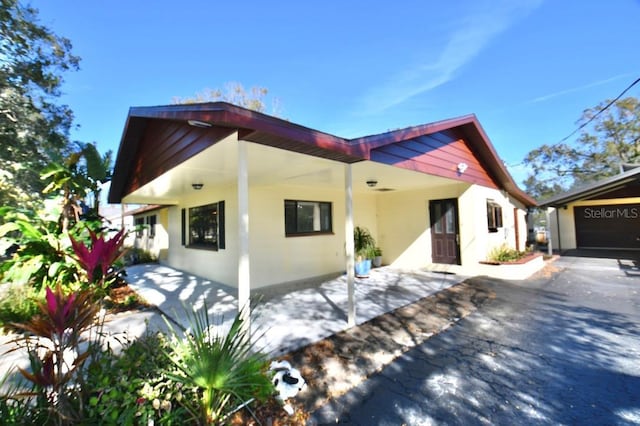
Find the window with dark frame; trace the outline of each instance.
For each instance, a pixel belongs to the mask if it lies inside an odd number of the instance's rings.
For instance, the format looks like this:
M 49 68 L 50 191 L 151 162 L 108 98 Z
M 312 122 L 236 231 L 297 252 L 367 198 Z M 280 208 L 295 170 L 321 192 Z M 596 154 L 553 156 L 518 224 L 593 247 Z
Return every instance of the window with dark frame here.
M 488 228 L 489 232 L 497 232 L 499 227 L 500 228 L 503 226 L 502 215 L 502 207 L 497 203 L 493 200 L 489 199 L 487 201 L 487 212 Z
M 138 217 L 140 218 L 136 218 L 134 222 L 136 234 L 136 238 L 142 238 L 144 235 L 144 229 L 145 221 L 144 217 Z
M 188 247 L 215 250 L 224 249 L 224 201 L 216 203 L 194 207 L 188 209 Z
M 332 202 L 292 200 L 284 200 L 285 214 L 285 236 L 299 236 L 332 233 Z
M 146 221 L 148 228 L 148 237 L 150 238 L 154 238 L 156 233 L 156 229 L 157 217 L 156 215 L 149 215 L 151 216 L 147 216 Z

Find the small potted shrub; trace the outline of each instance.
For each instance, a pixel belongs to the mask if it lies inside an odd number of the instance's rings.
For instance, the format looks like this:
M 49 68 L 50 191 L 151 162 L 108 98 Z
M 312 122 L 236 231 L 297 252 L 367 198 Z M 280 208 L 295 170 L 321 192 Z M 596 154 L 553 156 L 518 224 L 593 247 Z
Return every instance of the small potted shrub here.
M 374 267 L 380 267 L 382 264 L 382 252 L 381 248 L 376 246 L 373 250 L 373 258 L 372 262 Z
M 368 277 L 370 272 L 371 266 L 372 251 L 375 247 L 375 241 L 370 232 L 365 227 L 354 227 L 354 240 L 355 258 L 355 273 L 357 277 Z

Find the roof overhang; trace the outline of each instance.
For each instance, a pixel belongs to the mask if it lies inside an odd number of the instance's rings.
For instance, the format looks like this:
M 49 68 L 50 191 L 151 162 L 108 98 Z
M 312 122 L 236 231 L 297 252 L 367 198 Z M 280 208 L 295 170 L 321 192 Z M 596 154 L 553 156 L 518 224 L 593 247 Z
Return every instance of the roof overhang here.
M 274 117 L 222 102 L 130 108 L 115 164 L 108 202 L 119 203 L 126 196 L 209 148 L 236 135 L 237 140 L 243 140 L 292 152 L 348 164 L 371 160 L 371 154 L 376 148 L 413 138 L 453 129 L 463 135 L 473 153 L 477 156 L 498 187 L 502 188 L 526 206 L 533 206 L 537 203 L 517 186 L 503 164 L 475 116 L 471 115 L 350 140 L 308 128 Z
M 635 197 L 640 196 L 640 167 L 638 167 L 587 186 L 582 187 L 572 191 L 569 191 L 546 200 L 539 204 L 540 207 L 561 207 L 573 202 L 597 198 L 601 198 L 611 193 L 611 198 L 618 198 L 617 193 L 630 189 L 635 192 Z

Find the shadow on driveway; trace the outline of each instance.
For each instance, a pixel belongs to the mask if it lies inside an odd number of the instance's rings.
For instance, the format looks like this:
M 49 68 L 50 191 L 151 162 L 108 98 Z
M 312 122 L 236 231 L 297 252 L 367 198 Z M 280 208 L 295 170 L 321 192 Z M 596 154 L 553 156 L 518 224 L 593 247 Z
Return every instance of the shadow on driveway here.
M 313 421 L 318 423 L 375 425 L 409 424 L 413 425 L 430 424 L 474 425 L 481 424 L 640 424 L 640 294 L 640 278 L 614 273 L 616 261 L 609 261 L 609 269 L 599 273 L 589 269 L 586 278 L 578 267 L 589 259 L 583 259 L 551 278 L 517 284 L 506 282 L 487 282 L 497 293 L 496 300 L 460 322 L 457 326 L 411 350 L 359 387 L 314 412 Z

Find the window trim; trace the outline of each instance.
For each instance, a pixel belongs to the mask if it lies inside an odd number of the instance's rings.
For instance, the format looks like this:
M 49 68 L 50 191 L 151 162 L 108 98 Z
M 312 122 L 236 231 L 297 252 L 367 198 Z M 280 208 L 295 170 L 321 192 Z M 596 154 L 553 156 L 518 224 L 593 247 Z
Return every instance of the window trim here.
M 184 220 L 183 225 L 183 232 L 185 235 L 185 239 L 184 243 L 186 248 L 213 251 L 217 251 L 225 249 L 225 226 L 224 213 L 225 201 L 220 201 L 211 203 L 194 206 L 183 209 L 182 218 Z M 191 224 L 191 220 L 194 209 L 208 208 L 207 207 L 215 208 L 217 217 L 216 222 L 216 244 L 192 243 Z
M 143 217 L 140 217 L 134 218 L 134 222 L 135 238 L 137 239 L 142 238 L 144 237 L 145 223 L 145 217 L 141 216 Z
M 333 235 L 333 203 L 329 201 L 304 200 L 284 199 L 284 229 L 285 237 L 299 237 L 323 235 Z M 287 203 L 295 203 L 296 208 L 295 211 L 297 213 L 298 209 L 298 203 L 317 203 L 321 212 L 322 212 L 321 206 L 323 205 L 328 206 L 329 220 L 329 230 L 309 231 L 301 231 L 289 232 L 287 225 Z M 298 223 L 297 214 L 295 220 L 296 228 Z M 322 215 L 319 220 L 322 222 Z
M 502 206 L 496 202 L 492 199 L 487 199 L 486 203 L 487 209 L 487 224 L 489 233 L 494 233 L 498 232 L 498 229 L 503 227 L 503 219 Z
M 154 238 L 156 235 L 157 215 L 153 214 L 154 215 L 150 215 L 146 216 L 146 224 L 148 228 L 148 233 L 147 231 L 148 238 Z

